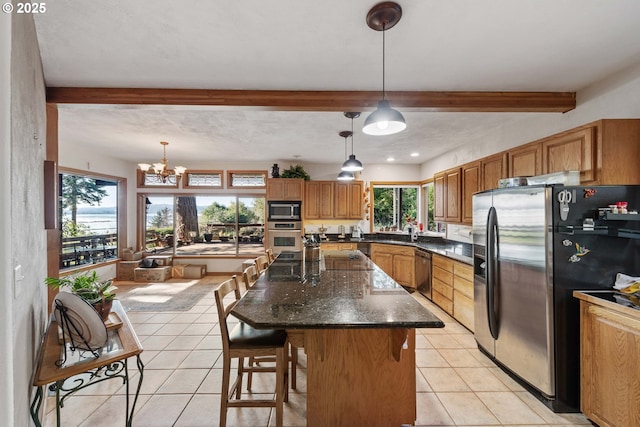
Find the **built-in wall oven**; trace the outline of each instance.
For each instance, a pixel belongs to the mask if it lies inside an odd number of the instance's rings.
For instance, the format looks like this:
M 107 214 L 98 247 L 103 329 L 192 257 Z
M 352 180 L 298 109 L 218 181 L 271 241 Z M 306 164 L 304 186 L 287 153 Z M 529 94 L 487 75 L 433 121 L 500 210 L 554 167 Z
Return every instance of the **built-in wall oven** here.
M 268 223 L 267 235 L 268 233 L 268 247 L 272 249 L 275 253 L 279 253 L 283 251 L 302 251 L 302 238 L 301 221 L 282 221 L 274 222 L 272 221 Z

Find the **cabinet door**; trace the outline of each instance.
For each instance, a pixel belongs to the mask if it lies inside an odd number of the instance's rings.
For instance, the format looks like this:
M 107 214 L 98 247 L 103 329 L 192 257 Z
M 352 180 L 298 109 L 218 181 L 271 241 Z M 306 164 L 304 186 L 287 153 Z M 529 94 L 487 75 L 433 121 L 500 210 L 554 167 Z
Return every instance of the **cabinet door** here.
M 305 219 L 329 219 L 333 218 L 333 181 L 305 181 L 304 214 Z
M 301 201 L 303 198 L 303 192 L 304 180 L 300 179 L 287 179 L 282 186 L 284 186 L 283 190 L 284 200 L 290 200 Z
M 444 190 L 445 184 L 445 176 L 443 172 L 439 174 L 434 175 L 434 219 L 437 221 L 445 221 L 445 194 Z
M 344 219 L 348 218 L 349 214 L 348 207 L 348 186 L 344 183 L 335 183 L 334 190 L 334 218 L 339 219 Z
M 562 134 L 556 137 L 550 138 L 542 142 L 542 150 L 543 172 L 544 174 L 567 171 L 580 171 L 580 184 L 588 184 L 595 181 L 595 171 L 596 167 L 595 156 L 595 135 L 596 127 L 593 126 Z
M 474 192 L 480 191 L 480 171 L 481 165 L 479 161 L 462 166 L 462 222 L 470 224 L 472 223 L 472 196 Z
M 374 253 L 372 253 L 372 261 L 387 274 L 393 278 L 393 254 L 387 253 L 381 251 L 377 251 Z
M 451 222 L 461 222 L 461 168 L 456 168 L 446 172 L 445 177 L 445 197 L 446 201 L 445 212 L 445 220 Z
M 532 144 L 529 144 L 513 149 L 508 152 L 508 176 L 512 177 L 533 176 L 542 174 L 542 147 L 540 143 L 536 143 Z
M 507 177 L 507 158 L 506 153 L 499 153 L 499 154 L 485 158 L 481 160 L 482 170 L 482 190 L 494 189 L 498 187 L 498 181 L 502 178 Z
M 608 426 L 640 426 L 638 403 L 640 399 L 640 369 L 637 356 L 640 352 L 640 316 L 627 315 L 602 307 L 581 301 L 581 410 L 592 420 L 599 425 Z
M 347 213 L 349 219 L 354 219 L 361 220 L 363 217 L 363 198 L 364 186 L 362 182 L 358 181 L 359 182 L 352 182 L 348 184 L 348 193 L 347 200 L 348 206 Z
M 274 178 L 272 179 L 268 179 L 267 182 L 266 195 L 268 200 L 284 200 L 284 184 L 281 178 Z
M 413 255 L 412 256 L 396 254 L 397 255 L 393 255 L 393 277 L 395 281 L 404 286 L 415 288 L 415 259 Z

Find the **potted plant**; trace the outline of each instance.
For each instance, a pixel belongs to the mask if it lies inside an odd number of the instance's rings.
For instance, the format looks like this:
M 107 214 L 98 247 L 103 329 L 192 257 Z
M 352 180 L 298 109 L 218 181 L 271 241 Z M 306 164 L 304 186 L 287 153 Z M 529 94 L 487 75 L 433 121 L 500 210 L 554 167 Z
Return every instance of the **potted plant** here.
M 297 164 L 297 165 L 288 167 L 290 168 L 285 170 L 280 174 L 280 177 L 285 178 L 301 178 L 305 180 L 310 180 L 310 176 L 308 174 L 301 165 Z
M 86 301 L 94 307 L 103 320 L 107 320 L 114 300 L 116 296 L 114 291 L 118 288 L 113 285 L 113 280 L 100 280 L 95 271 L 81 273 L 77 275 L 61 277 L 62 278 L 47 277 L 44 282 L 53 289 L 59 289 L 65 286 L 71 292 L 77 295 Z

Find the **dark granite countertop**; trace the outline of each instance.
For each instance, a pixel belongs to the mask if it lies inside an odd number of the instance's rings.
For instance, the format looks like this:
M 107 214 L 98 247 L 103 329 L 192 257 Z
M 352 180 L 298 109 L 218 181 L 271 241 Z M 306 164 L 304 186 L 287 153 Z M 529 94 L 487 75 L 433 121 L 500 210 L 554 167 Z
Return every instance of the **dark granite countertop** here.
M 359 251 L 323 251 L 320 261 L 305 262 L 300 252 L 283 252 L 247 292 L 232 311 L 234 316 L 256 328 L 287 329 L 360 328 L 432 328 L 443 327 L 444 323 L 423 306 L 404 289 Z
M 473 265 L 472 252 L 472 244 L 458 242 L 437 237 L 431 237 L 419 236 L 417 241 L 411 243 L 409 235 L 397 233 L 397 234 L 366 235 L 360 239 L 345 239 L 341 240 L 334 236 L 330 236 L 326 243 L 339 242 L 377 243 L 401 245 L 414 247 L 445 256 L 470 265 Z

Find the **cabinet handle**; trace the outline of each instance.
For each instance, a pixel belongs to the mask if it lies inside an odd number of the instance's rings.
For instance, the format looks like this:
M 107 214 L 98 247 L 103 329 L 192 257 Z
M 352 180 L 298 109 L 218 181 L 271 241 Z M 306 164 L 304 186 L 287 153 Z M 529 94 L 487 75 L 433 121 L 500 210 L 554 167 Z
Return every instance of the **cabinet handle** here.
M 590 305 L 588 309 L 589 314 L 594 315 L 629 328 L 635 331 L 640 332 L 640 321 L 623 315 L 618 314 L 594 305 Z

